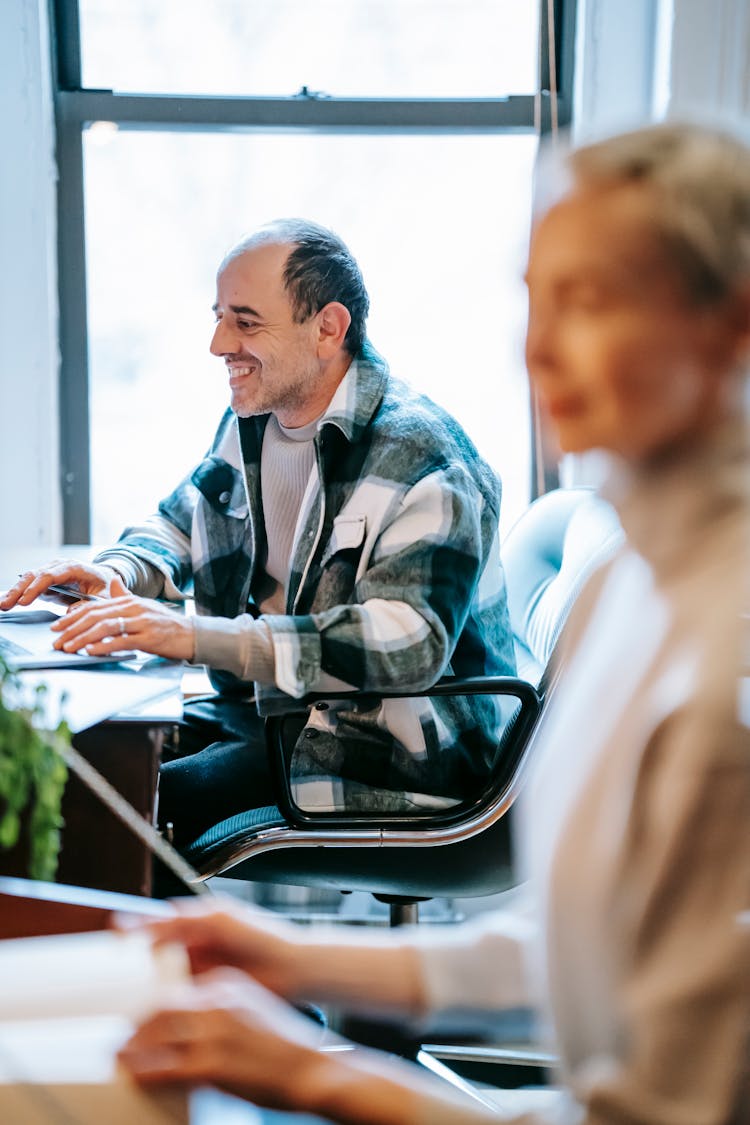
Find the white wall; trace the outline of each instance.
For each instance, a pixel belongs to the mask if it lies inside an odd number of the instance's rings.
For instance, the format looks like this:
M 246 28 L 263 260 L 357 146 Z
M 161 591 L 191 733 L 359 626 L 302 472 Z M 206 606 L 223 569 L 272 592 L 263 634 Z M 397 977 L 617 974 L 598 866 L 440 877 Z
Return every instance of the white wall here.
M 578 0 L 578 12 L 574 101 L 574 137 L 581 139 L 632 126 L 650 118 L 652 110 L 659 4 L 657 0 Z
M 578 0 L 577 68 L 574 112 L 577 134 L 597 133 L 637 124 L 666 115 L 700 114 L 719 119 L 748 117 L 750 113 L 750 0 L 621 0 Z
M 0 547 L 17 544 L 54 545 L 60 540 L 60 502 L 58 481 L 57 376 L 58 367 L 55 250 L 55 177 L 53 119 L 50 92 L 48 36 L 45 0 L 18 0 L 0 3 Z
M 750 0 L 674 0 L 674 16 L 670 58 L 671 88 L 668 109 L 672 116 L 691 111 L 706 112 L 720 119 L 750 118 Z

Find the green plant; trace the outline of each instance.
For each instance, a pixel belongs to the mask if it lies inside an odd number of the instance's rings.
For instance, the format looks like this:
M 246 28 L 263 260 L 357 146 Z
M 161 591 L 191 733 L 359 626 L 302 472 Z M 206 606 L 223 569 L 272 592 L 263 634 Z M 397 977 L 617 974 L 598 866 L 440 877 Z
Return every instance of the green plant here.
M 18 679 L 0 658 L 0 849 L 12 848 L 18 841 L 23 827 L 27 825 L 29 848 L 28 874 L 32 878 L 50 880 L 55 876 L 60 848 L 61 802 L 67 776 L 65 754 L 70 745 L 71 734 L 64 720 L 53 730 L 45 729 L 43 724 L 45 685 L 40 685 L 34 690 L 32 699 L 21 690 Z

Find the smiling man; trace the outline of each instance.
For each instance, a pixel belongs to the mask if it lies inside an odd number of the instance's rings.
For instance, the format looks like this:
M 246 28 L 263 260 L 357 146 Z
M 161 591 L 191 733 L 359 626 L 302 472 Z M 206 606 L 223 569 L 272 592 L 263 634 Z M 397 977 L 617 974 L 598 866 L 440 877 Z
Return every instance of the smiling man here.
M 493 765 L 499 718 L 492 701 L 384 701 L 359 710 L 332 701 L 307 711 L 301 697 L 354 686 L 370 693 L 427 688 L 442 675 L 512 674 L 514 657 L 498 550 L 499 482 L 453 418 L 394 378 L 364 336 L 369 300 L 357 263 L 336 234 L 307 221 L 281 219 L 244 240 L 228 254 L 218 269 L 212 351 L 226 366 L 231 400 L 208 454 L 142 526 L 132 527 L 91 565 L 58 564 L 25 575 L 0 604 L 29 603 L 52 582 L 75 582 L 87 593 L 109 593 L 110 600 L 76 607 L 60 622 L 57 646 L 99 654 L 132 648 L 207 665 L 219 693 L 214 701 L 186 706 L 178 756 L 162 767 L 159 819 L 173 823 L 176 843 L 185 843 L 228 815 L 277 801 L 266 765 L 262 717 L 271 712 L 291 715 L 287 725 L 295 796 L 306 807 L 405 811 L 421 806 L 443 806 L 467 796 Z M 193 586 L 197 615 L 185 618 L 152 599 L 177 599 Z
M 367 310 L 367 297 L 360 279 L 351 274 L 352 294 L 348 302 L 354 309 L 358 320 L 340 300 L 327 302 L 319 319 L 312 317 L 315 301 L 311 294 L 298 293 L 296 308 L 291 307 L 287 283 L 304 271 L 303 255 L 298 249 L 296 260 L 289 262 L 290 248 L 286 242 L 263 241 L 266 236 L 258 234 L 239 244 L 222 263 L 217 277 L 217 301 L 213 308 L 217 321 L 210 352 L 224 360 L 229 376 L 232 410 L 240 418 L 272 412 L 281 425 L 298 429 L 321 416 L 363 342 L 363 315 Z

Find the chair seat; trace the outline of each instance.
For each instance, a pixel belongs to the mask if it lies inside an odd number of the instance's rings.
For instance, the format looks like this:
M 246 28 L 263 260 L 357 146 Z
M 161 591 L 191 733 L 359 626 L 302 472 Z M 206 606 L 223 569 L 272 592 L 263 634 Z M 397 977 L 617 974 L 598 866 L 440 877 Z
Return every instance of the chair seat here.
M 435 897 L 481 896 L 498 893 L 514 884 L 510 819 L 507 814 L 480 833 L 445 846 L 435 843 L 423 847 L 413 840 L 400 844 L 383 839 L 388 836 L 374 824 L 372 830 L 326 832 L 318 828 L 301 830 L 289 826 L 274 806 L 241 813 L 212 827 L 182 853 L 204 877 L 219 873 L 224 877 L 299 886 L 351 891 L 362 890 L 386 896 Z M 244 859 L 229 858 L 241 848 Z
M 246 837 L 248 833 L 262 832 L 266 829 L 282 827 L 288 827 L 288 823 L 275 805 L 252 809 L 242 812 L 213 825 L 191 843 L 183 852 L 184 857 L 190 864 L 200 857 L 204 859 L 219 845 L 231 845 Z

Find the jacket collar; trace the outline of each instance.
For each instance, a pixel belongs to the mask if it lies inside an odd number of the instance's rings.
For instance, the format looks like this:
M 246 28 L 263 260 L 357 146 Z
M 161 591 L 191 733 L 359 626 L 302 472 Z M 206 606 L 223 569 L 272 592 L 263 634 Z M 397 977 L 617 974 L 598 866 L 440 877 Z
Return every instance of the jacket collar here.
M 326 409 L 318 421 L 318 433 L 327 423 L 336 426 L 350 443 L 356 443 L 367 429 L 386 392 L 389 376 L 389 369 L 387 363 L 367 340 L 350 365 Z M 237 419 L 241 442 L 244 433 L 256 447 L 252 459 L 259 459 L 264 431 L 270 414 L 264 414 Z M 247 464 L 249 454 L 246 448 L 244 458 Z
M 389 378 L 388 364 L 367 341 L 354 359 L 319 422 L 318 431 L 326 424 L 335 425 L 351 443 L 356 443 L 370 424 L 384 396 Z

